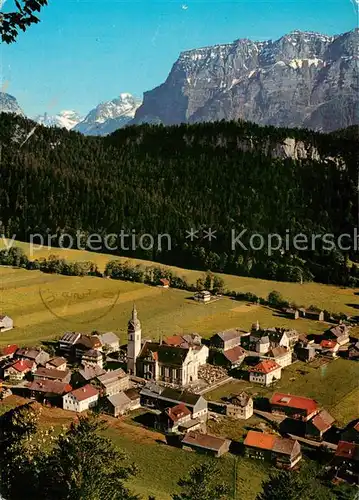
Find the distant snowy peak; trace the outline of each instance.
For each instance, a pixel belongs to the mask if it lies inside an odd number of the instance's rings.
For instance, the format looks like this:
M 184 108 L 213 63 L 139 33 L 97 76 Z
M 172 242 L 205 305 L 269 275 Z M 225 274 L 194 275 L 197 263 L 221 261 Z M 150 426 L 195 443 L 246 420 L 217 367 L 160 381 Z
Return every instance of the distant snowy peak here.
M 75 111 L 71 110 L 62 110 L 59 114 L 55 115 L 48 115 L 45 111 L 44 115 L 39 115 L 35 117 L 35 121 L 45 126 L 50 127 L 54 127 L 65 128 L 69 130 L 75 127 L 83 118 Z
M 2 92 L 0 92 L 0 113 L 4 112 L 5 113 L 12 113 L 23 116 L 24 114 L 17 101 L 16 98 L 9 94 Z
M 123 127 L 133 119 L 137 110 L 142 102 L 137 98 L 128 93 L 121 93 L 118 98 L 113 99 L 113 100 L 101 103 L 95 108 L 89 112 L 85 119 L 78 123 L 73 129 L 87 135 L 107 135 L 119 128 Z

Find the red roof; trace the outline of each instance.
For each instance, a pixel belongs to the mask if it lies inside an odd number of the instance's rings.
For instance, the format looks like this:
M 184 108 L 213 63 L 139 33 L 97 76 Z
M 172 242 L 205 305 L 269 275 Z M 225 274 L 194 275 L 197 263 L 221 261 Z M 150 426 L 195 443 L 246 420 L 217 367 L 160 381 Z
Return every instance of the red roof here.
M 244 445 L 268 450 L 272 450 L 276 440 L 276 436 L 271 434 L 250 430 L 245 438 Z
M 348 459 L 353 459 L 358 460 L 359 458 L 359 445 L 353 442 L 339 441 L 335 455 L 336 456 Z
M 14 345 L 8 345 L 5 347 L 0 349 L 0 355 L 5 356 L 9 356 L 13 354 L 17 351 L 19 347 L 17 345 L 13 344 Z
M 306 414 L 309 415 L 318 409 L 318 405 L 316 401 L 312 399 L 300 396 L 297 396 L 289 394 L 281 393 L 274 393 L 270 400 L 271 404 L 279 405 L 284 407 L 301 409 L 306 410 Z
M 311 421 L 311 422 L 319 431 L 324 432 L 325 432 L 330 429 L 335 420 L 326 410 L 323 410 L 315 416 Z
M 245 356 L 246 352 L 245 351 L 242 347 L 238 346 L 235 347 L 227 350 L 223 353 L 226 358 L 227 359 L 232 363 L 236 362 Z
M 88 384 L 84 386 L 71 392 L 71 393 L 77 400 L 78 401 L 83 401 L 99 394 L 96 388 L 90 384 Z
M 167 337 L 164 341 L 165 344 L 167 345 L 180 346 L 184 341 L 183 337 L 179 335 L 172 335 L 174 336 Z
M 164 286 L 168 286 L 170 283 L 168 279 L 164 278 L 160 279 L 160 281 Z
M 324 348 L 332 349 L 333 348 L 337 345 L 337 342 L 332 340 L 322 340 L 320 344 L 321 347 Z
M 275 361 L 271 360 L 264 360 L 258 364 L 254 367 L 249 369 L 249 371 L 254 372 L 258 372 L 267 374 L 281 367 Z
M 34 362 L 30 360 L 20 360 L 11 365 L 11 368 L 14 368 L 16 371 L 21 372 L 21 373 L 26 371 L 26 372 L 32 369 L 34 365 Z
M 191 415 L 191 411 L 186 407 L 184 403 L 181 403 L 171 408 L 167 409 L 166 413 L 173 422 L 175 422 L 186 416 L 187 416 Z

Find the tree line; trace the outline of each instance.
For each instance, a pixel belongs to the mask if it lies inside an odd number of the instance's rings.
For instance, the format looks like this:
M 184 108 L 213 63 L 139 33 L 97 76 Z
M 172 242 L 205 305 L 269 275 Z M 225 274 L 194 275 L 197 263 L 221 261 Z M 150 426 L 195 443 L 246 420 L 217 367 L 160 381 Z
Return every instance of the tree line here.
M 34 126 L 30 120 L 3 113 L 0 117 L 0 140 L 2 151 L 0 194 L 1 233 L 10 238 L 15 234 L 18 239 L 28 241 L 31 234 L 52 235 L 54 245 L 65 234 L 72 236 L 76 244 L 79 231 L 82 244 L 94 233 L 118 246 L 120 233 L 135 234 L 136 243 L 145 234 L 170 234 L 172 247 L 144 249 L 137 245 L 115 251 L 120 255 L 154 261 L 180 267 L 284 281 L 316 281 L 348 286 L 359 286 L 359 269 L 352 263 L 357 257 L 355 250 L 325 249 L 319 242 L 313 250 L 297 250 L 291 240 L 285 249 L 269 251 L 266 245 L 261 249 L 253 249 L 249 244 L 252 235 L 280 234 L 285 239 L 287 232 L 292 235 L 302 233 L 311 241 L 312 235 L 333 234 L 336 238 L 342 234 L 354 234 L 358 214 L 357 159 L 358 141 L 350 136 L 323 134 L 305 130 L 278 129 L 240 122 L 224 122 L 174 126 L 170 127 L 143 125 L 120 130 L 108 137 L 87 137 L 75 132 L 39 126 L 26 141 Z M 298 159 L 271 157 L 271 152 L 288 136 L 318 150 L 319 159 Z M 245 229 L 242 245 L 233 245 L 233 231 L 239 235 Z M 209 228 L 216 231 L 211 242 L 203 232 Z M 191 242 L 187 232 L 193 228 L 198 232 Z M 100 244 L 97 251 L 110 252 L 106 245 Z
M 0 416 L 0 494 L 6 500 L 46 500 L 141 500 L 140 496 L 132 492 L 127 481 L 139 473 L 138 467 L 105 435 L 106 425 L 96 413 L 80 416 L 59 432 L 52 427 L 43 429 L 39 424 L 41 407 L 29 403 L 8 411 Z M 322 469 L 312 463 L 299 472 L 278 471 L 270 473 L 268 479 L 263 481 L 262 490 L 257 496 L 256 500 L 300 499 L 307 500 L 354 500 L 357 489 L 346 485 L 335 486 L 326 480 L 322 473 Z M 232 497 L 230 485 L 222 480 L 220 466 L 213 461 L 206 461 L 190 470 L 178 483 L 178 490 L 171 495 L 172 500 L 226 500 Z M 150 496 L 147 500 L 157 500 Z

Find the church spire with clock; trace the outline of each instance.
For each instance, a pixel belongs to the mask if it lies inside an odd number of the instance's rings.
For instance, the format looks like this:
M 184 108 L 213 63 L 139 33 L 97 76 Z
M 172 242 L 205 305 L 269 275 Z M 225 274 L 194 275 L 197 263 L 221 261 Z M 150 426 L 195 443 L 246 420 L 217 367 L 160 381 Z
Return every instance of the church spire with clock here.
M 136 371 L 136 360 L 140 352 L 141 348 L 141 324 L 138 318 L 137 311 L 135 304 L 133 306 L 132 315 L 128 323 L 128 335 L 127 358 L 127 369 L 129 373 L 135 375 Z

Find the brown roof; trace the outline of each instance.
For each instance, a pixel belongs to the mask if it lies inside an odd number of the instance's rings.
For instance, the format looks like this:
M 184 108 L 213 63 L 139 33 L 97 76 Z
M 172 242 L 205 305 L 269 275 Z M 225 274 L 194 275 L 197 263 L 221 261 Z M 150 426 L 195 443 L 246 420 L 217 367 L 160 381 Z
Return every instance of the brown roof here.
M 83 401 L 94 396 L 98 395 L 98 392 L 96 388 L 90 384 L 86 385 L 71 392 L 71 393 L 77 400 L 78 401 Z
M 217 334 L 223 341 L 227 341 L 241 337 L 241 334 L 239 330 L 235 329 L 231 329 L 221 332 L 217 333 Z
M 185 403 L 181 403 L 173 407 L 166 410 L 166 413 L 170 419 L 174 422 L 176 422 L 182 418 L 186 416 L 187 416 L 191 415 L 191 411 L 183 404 Z
M 81 334 L 75 345 L 83 346 L 84 347 L 88 349 L 92 349 L 101 347 L 101 343 L 100 339 L 96 336 L 92 336 Z
M 182 441 L 183 444 L 195 446 L 215 451 L 219 451 L 222 446 L 227 442 L 227 444 L 229 440 L 222 438 L 220 438 L 206 434 L 202 434 L 198 432 L 188 432 L 185 436 Z
M 339 338 L 343 336 L 347 336 L 349 332 L 349 331 L 348 327 L 344 324 L 341 324 L 331 328 L 329 331 L 332 334 L 336 337 Z
M 275 358 L 280 357 L 285 355 L 289 352 L 287 348 L 283 346 L 276 346 L 278 347 L 274 347 L 269 351 L 268 356 Z
M 47 363 L 47 364 L 51 364 L 53 366 L 57 368 L 57 367 L 61 366 L 66 363 L 67 363 L 66 359 L 62 357 L 57 357 L 50 359 Z
M 71 391 L 72 389 L 71 385 L 67 383 L 59 381 L 51 380 L 34 380 L 28 387 L 29 389 L 36 392 L 45 393 L 49 393 L 53 394 L 62 395 Z
M 353 442 L 339 441 L 335 454 L 335 456 L 353 460 L 358 461 L 359 459 L 359 445 Z
M 57 380 L 61 380 L 65 379 L 68 375 L 70 371 L 71 370 L 63 370 L 49 369 L 41 367 L 39 367 L 34 374 L 34 376 L 45 377 L 49 379 Z
M 237 346 L 235 347 L 227 350 L 223 352 L 223 354 L 231 363 L 235 363 L 246 355 L 246 351 L 241 347 Z
M 258 372 L 266 374 L 267 374 L 281 367 L 274 361 L 270 360 L 264 360 L 258 364 L 254 367 L 250 368 L 249 371 L 254 372 Z
M 276 435 L 250 430 L 247 435 L 244 441 L 244 445 L 247 446 L 259 448 L 263 449 L 272 450 L 276 439 Z
M 330 429 L 335 420 L 326 410 L 321 410 L 311 421 L 311 422 L 319 431 L 324 432 Z
M 105 386 L 118 380 L 124 378 L 128 376 L 127 374 L 122 368 L 118 368 L 118 369 L 107 372 L 97 377 L 100 382 Z
M 272 450 L 273 451 L 279 453 L 288 455 L 292 455 L 296 447 L 300 452 L 300 446 L 298 442 L 298 441 L 292 439 L 279 437 L 276 437 Z
M 276 392 L 278 393 L 274 393 L 270 400 L 270 404 L 280 405 L 284 407 L 301 409 L 306 410 L 306 414 L 309 415 L 318 409 L 318 405 L 316 401 L 312 399 L 300 396 L 291 395 L 291 394 L 280 393 Z
M 233 405 L 243 407 L 247 406 L 250 400 L 251 400 L 251 396 L 245 392 L 241 392 L 241 393 L 229 399 L 229 402 Z

